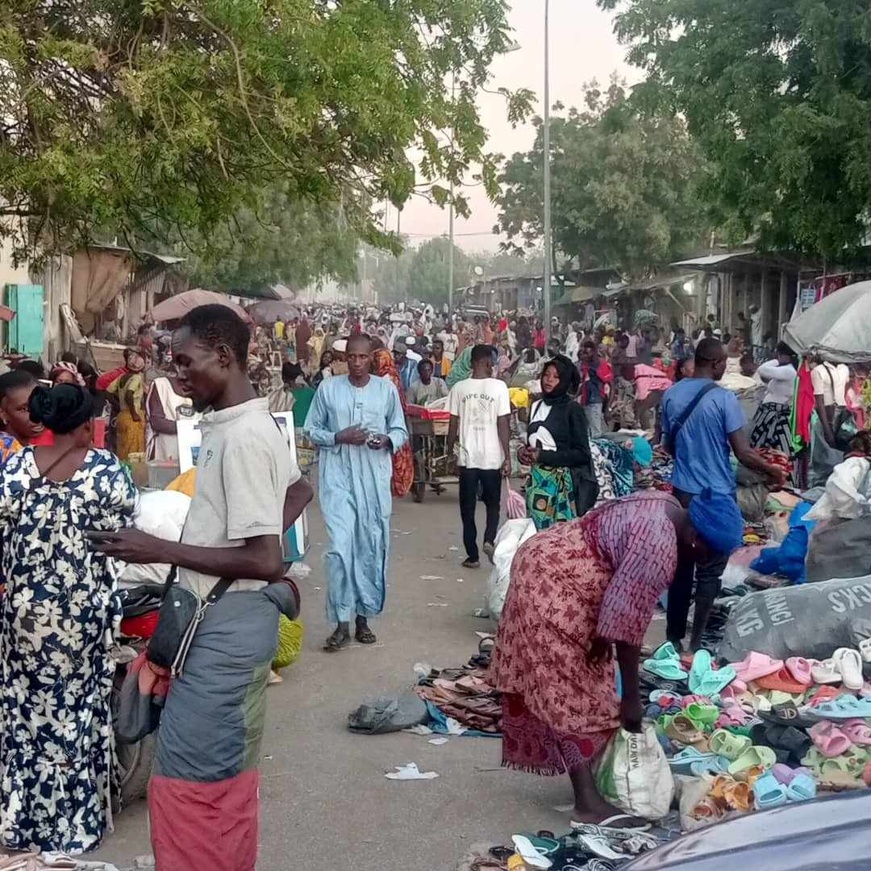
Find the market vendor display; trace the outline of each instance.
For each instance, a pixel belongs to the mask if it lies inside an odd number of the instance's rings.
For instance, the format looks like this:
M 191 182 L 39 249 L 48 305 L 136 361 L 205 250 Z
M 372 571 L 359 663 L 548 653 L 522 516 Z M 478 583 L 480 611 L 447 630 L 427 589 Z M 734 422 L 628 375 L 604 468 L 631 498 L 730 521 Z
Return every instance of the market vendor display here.
M 503 696 L 503 765 L 542 775 L 570 774 L 575 800 L 575 819 L 585 822 L 600 822 L 621 813 L 598 796 L 591 767 L 619 725 L 638 731 L 643 714 L 638 685 L 639 650 L 656 602 L 673 578 L 679 551 L 705 550 L 709 532 L 695 517 L 708 497 L 699 497 L 689 515 L 671 495 L 649 491 L 610 502 L 583 517 L 538 533 L 518 548 L 512 567 L 510 584 L 494 652 L 491 679 Z M 724 529 L 739 543 L 742 524 L 727 514 Z M 612 644 L 615 648 L 623 684 L 622 701 L 617 698 Z M 624 818 L 623 826 L 635 822 Z

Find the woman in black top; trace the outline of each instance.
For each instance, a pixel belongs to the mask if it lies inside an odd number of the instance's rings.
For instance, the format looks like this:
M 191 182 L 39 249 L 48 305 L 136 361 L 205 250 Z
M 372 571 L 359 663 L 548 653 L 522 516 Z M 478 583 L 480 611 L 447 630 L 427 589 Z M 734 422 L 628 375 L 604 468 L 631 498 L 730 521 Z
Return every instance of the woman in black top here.
M 526 492 L 528 513 L 538 530 L 547 528 L 556 522 L 570 520 L 583 515 L 595 502 L 598 491 L 590 450 L 587 421 L 583 409 L 573 398 L 580 385 L 579 371 L 567 356 L 557 355 L 546 363 L 541 376 L 542 398 L 532 404 L 527 432 L 527 445 L 519 450 L 518 457 L 521 463 L 532 466 Z

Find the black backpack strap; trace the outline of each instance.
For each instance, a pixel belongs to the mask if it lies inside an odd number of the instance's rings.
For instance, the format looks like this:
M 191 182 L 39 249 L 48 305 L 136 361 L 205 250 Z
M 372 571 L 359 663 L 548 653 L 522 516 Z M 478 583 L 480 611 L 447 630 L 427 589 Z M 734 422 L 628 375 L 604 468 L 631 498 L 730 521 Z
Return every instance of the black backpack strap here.
M 710 381 L 703 386 L 689 403 L 677 420 L 666 435 L 669 445 L 675 447 L 678 434 L 700 402 L 710 391 L 719 387 L 715 381 Z

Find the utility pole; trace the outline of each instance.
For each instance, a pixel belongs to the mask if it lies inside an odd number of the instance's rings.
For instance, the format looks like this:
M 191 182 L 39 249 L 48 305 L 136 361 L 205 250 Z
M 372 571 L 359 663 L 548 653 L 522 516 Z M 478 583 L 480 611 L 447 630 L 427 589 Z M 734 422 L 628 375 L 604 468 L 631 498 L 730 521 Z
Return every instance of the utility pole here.
M 549 84 L 549 0 L 544 0 L 544 85 L 543 142 L 543 207 L 544 257 L 543 280 L 544 324 L 546 335 L 550 338 L 551 320 L 551 275 L 552 253 L 551 211 L 550 146 L 550 107 Z

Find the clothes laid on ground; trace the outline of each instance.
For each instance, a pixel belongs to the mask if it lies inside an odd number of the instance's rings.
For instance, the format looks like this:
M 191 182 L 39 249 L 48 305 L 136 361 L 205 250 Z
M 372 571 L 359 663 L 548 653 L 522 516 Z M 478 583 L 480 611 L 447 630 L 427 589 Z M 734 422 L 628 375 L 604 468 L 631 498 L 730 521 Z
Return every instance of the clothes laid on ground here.
M 512 565 L 511 582 L 502 616 L 491 668 L 494 685 L 503 693 L 503 761 L 508 766 L 546 774 L 559 774 L 596 755 L 605 745 L 619 721 L 613 661 L 590 663 L 585 654 L 594 636 L 639 645 L 649 622 L 656 600 L 672 579 L 677 559 L 676 533 L 665 507 L 673 501 L 668 494 L 644 493 L 606 504 L 581 518 L 536 534 L 518 549 Z
M 433 704 L 447 716 L 456 720 L 467 729 L 492 734 L 501 733 L 502 709 L 488 669 L 467 666 L 459 668 L 445 669 L 428 676 L 415 690 L 421 698 Z
M 479 379 L 469 378 L 457 384 L 452 388 L 448 398 L 448 411 L 459 418 L 458 435 L 458 464 L 463 467 L 487 470 L 500 469 L 505 459 L 499 439 L 496 419 L 510 414 L 510 400 L 506 384 L 498 379 L 490 378 Z
M 83 530 L 115 531 L 131 524 L 137 491 L 114 455 L 104 450 L 90 450 L 80 468 L 66 482 L 56 483 L 44 477 L 37 466 L 33 447 L 12 455 L 0 472 L 0 534 L 3 540 L 2 567 L 6 590 L 0 633 L 0 750 L 2 810 L 0 817 L 0 841 L 5 848 L 80 852 L 98 847 L 108 823 L 113 740 L 110 701 L 116 664 L 110 651 L 122 611 L 115 588 L 120 567 L 85 541 Z
M 609 438 L 591 439 L 590 446 L 594 472 L 598 486 L 597 504 L 628 495 L 635 489 L 635 478 L 633 453 Z
M 390 535 L 392 457 L 390 450 L 374 450 L 365 445 L 336 444 L 335 436 L 339 431 L 354 425 L 387 435 L 394 451 L 406 444 L 408 437 L 399 394 L 389 381 L 372 376 L 364 387 L 355 387 L 346 376 L 337 376 L 322 384 L 311 407 L 305 428 L 306 434 L 319 449 L 319 498 L 330 541 L 324 557 L 325 572 L 328 580 L 327 614 L 331 623 L 347 622 L 357 615 L 371 617 L 381 613 L 385 600 L 387 563 Z
M 701 398 L 678 433 L 673 449 L 675 460 L 672 485 L 690 494 L 697 494 L 708 488 L 717 493 L 734 493 L 735 480 L 730 461 L 731 453 L 728 436 L 744 427 L 745 421 L 743 412 L 737 399 L 731 391 L 716 386 Z M 662 430 L 665 438 L 670 440 L 673 429 L 691 402 L 712 382 L 708 379 L 685 378 L 666 391 L 662 401 Z

